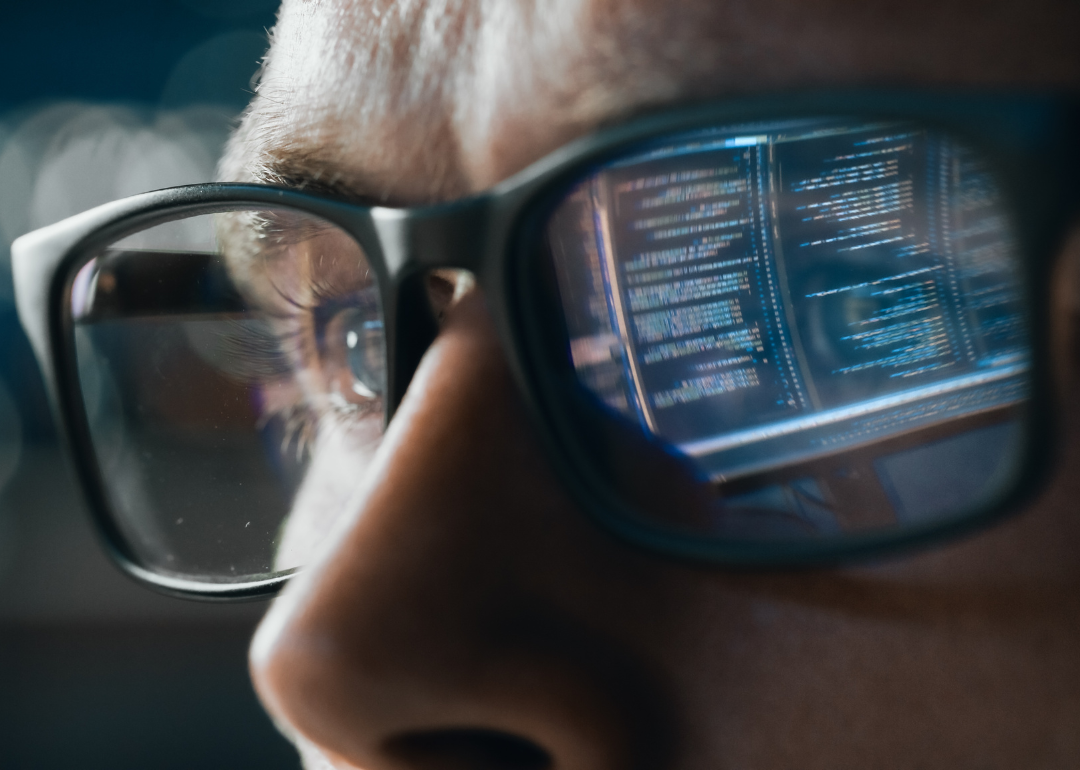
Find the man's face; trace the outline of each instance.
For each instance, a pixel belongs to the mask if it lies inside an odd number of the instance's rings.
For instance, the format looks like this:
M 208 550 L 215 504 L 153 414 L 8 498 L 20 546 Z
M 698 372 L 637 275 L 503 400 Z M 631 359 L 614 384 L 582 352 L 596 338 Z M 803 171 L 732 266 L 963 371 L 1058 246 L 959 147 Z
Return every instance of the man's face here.
M 848 569 L 749 574 L 679 565 L 622 544 L 591 525 L 554 479 L 528 425 L 478 289 L 453 303 L 393 422 L 382 440 L 331 433 L 318 450 L 283 548 L 293 558 L 313 561 L 271 609 L 252 646 L 252 673 L 263 701 L 315 767 L 491 768 L 711 768 L 1077 767 L 1080 753 L 1080 520 L 1074 514 L 1080 453 L 1068 447 L 1049 488 L 1028 511 L 991 531 L 927 552 Z M 576 136 L 647 109 L 736 94 L 843 86 L 946 86 L 1077 87 L 1080 83 L 1080 12 L 1074 3 L 896 2 L 717 2 L 706 0 L 484 0 L 453 2 L 285 2 L 259 92 L 224 165 L 230 179 L 281 182 L 400 206 L 449 199 L 489 187 Z M 1065 321 L 1071 312 L 1069 253 L 1063 253 L 1056 310 Z M 313 538 L 344 505 L 331 538 Z M 1066 414 L 1068 439 L 1080 427 Z

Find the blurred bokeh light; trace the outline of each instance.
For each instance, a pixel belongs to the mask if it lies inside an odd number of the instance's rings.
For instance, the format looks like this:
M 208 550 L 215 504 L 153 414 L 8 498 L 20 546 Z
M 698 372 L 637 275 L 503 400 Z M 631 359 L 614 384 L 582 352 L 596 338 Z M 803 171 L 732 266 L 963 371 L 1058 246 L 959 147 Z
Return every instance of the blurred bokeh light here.
M 95 205 L 144 190 L 210 180 L 227 134 L 247 101 L 277 8 L 271 0 L 103 0 L 93 3 L 17 3 L 4 10 L 5 43 L 0 48 L 0 69 L 8 74 L 0 87 L 0 768 L 13 769 L 294 768 L 299 760 L 257 705 L 246 676 L 245 643 L 265 605 L 206 605 L 157 596 L 131 583 L 109 564 L 95 540 L 66 458 L 58 446 L 37 369 L 17 321 L 13 303 L 9 247 L 17 236 Z

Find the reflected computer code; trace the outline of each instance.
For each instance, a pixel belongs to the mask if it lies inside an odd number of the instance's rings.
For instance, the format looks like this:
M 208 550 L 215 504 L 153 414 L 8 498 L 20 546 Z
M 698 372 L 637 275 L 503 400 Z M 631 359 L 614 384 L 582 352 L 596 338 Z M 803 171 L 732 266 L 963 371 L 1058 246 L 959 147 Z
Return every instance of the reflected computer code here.
M 715 478 L 731 478 L 884 440 L 970 415 L 999 411 L 1025 398 L 1027 336 L 1015 251 L 992 178 L 971 153 L 940 134 L 896 124 L 856 124 L 824 120 L 689 135 L 602 170 L 578 187 L 548 228 L 578 378 L 604 402 L 697 459 Z

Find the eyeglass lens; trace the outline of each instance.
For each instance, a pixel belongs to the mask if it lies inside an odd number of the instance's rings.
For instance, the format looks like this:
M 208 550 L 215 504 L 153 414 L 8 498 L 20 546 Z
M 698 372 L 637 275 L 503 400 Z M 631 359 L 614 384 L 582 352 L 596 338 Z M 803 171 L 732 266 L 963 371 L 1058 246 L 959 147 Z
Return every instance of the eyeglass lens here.
M 305 482 L 320 444 L 346 436 L 363 460 L 365 446 L 374 445 L 382 429 L 385 376 L 382 314 L 377 286 L 363 250 L 345 231 L 316 217 L 280 208 L 194 216 L 140 231 L 100 251 L 77 275 L 70 295 L 79 377 L 91 437 L 116 522 L 138 563 L 156 572 L 190 580 L 217 582 L 248 581 L 300 566 L 295 552 L 282 544 L 293 508 L 317 497 L 325 530 L 344 504 L 347 491 L 339 496 Z
M 555 275 L 574 380 L 606 414 L 593 428 L 608 437 L 590 439 L 594 455 L 624 442 L 630 425 L 660 451 L 599 466 L 629 505 L 653 520 L 700 534 L 755 540 L 814 538 L 928 524 L 986 507 L 1013 486 L 1023 457 L 1024 407 L 1030 392 L 1029 314 L 1010 211 L 983 155 L 940 130 L 906 123 L 816 119 L 738 126 L 665 137 L 594 171 L 569 193 L 547 222 L 544 255 Z M 678 497 L 654 491 L 665 483 L 683 490 Z
M 536 284 L 563 321 L 552 325 L 566 378 L 576 438 L 597 475 L 637 516 L 703 537 L 770 542 L 899 530 L 973 513 L 1012 489 L 1020 469 L 1030 380 L 1029 313 L 1009 210 L 983 156 L 957 138 L 930 128 L 902 123 L 815 119 L 740 126 L 662 137 L 592 171 L 561 198 L 537 241 L 547 281 Z M 73 282 L 70 301 L 80 385 L 91 437 L 116 525 L 137 562 L 156 572 L 203 582 L 249 581 L 301 566 L 298 546 L 326 532 L 348 504 L 354 479 L 376 447 L 384 422 L 385 341 L 378 286 L 363 249 L 341 228 L 306 213 L 270 208 L 187 217 L 137 232 L 95 253 Z M 349 473 L 334 472 L 347 456 Z

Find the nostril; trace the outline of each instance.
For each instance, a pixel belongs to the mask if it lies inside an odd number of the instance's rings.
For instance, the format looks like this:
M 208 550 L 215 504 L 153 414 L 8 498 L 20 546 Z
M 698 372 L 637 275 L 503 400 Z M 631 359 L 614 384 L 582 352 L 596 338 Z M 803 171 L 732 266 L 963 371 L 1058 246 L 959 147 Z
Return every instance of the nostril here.
M 549 753 L 531 741 L 514 735 L 494 730 L 465 728 L 412 732 L 393 737 L 384 743 L 384 749 L 398 764 L 411 770 L 547 770 L 553 764 Z

